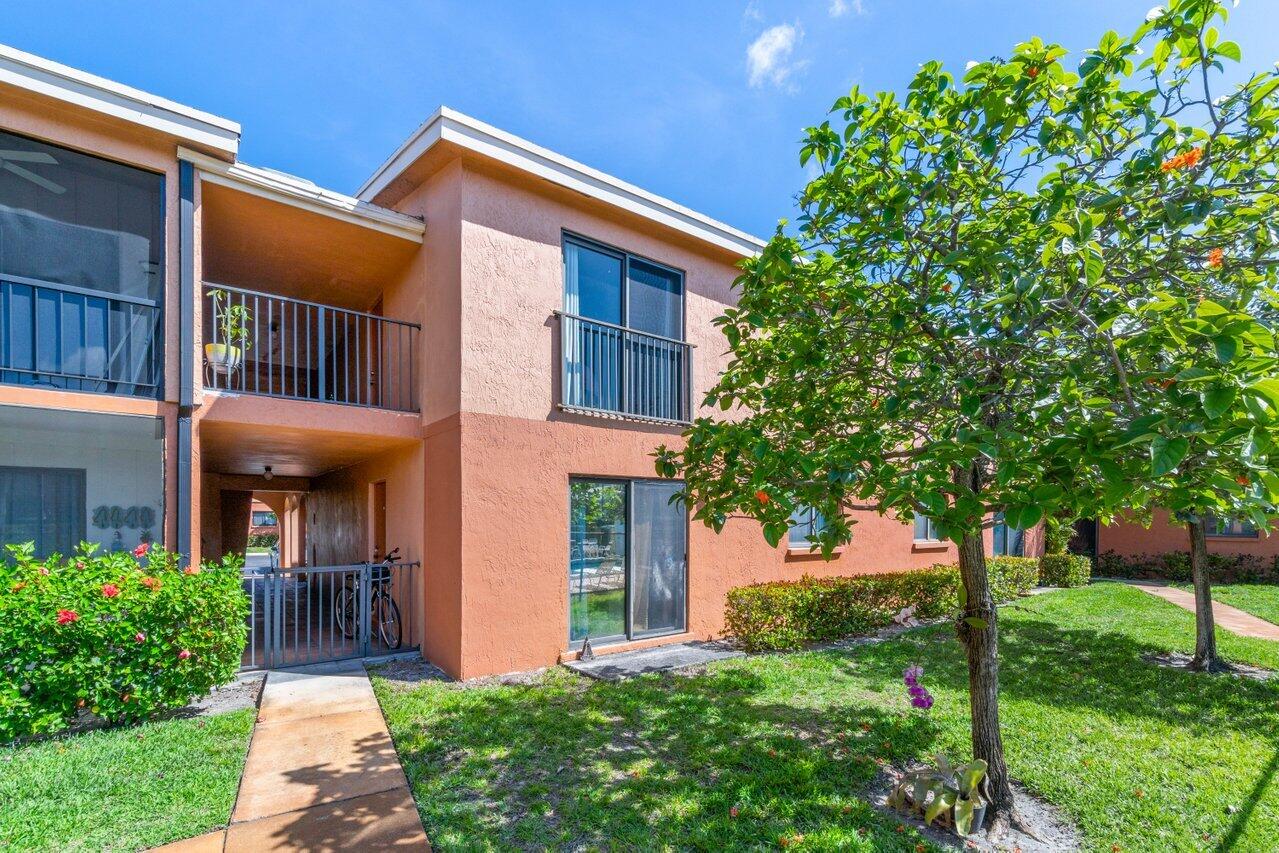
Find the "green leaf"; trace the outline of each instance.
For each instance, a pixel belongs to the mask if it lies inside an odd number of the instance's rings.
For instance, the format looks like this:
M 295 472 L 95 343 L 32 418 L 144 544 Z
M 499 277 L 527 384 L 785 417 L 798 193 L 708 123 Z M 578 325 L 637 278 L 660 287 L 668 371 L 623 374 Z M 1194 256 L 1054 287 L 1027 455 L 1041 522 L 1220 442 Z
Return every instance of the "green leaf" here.
M 1220 43 L 1216 48 L 1216 54 L 1233 60 L 1237 62 L 1241 61 L 1242 57 L 1242 52 L 1238 44 L 1232 41 L 1228 41 Z
M 954 810 L 955 824 L 956 832 L 963 837 L 971 833 L 975 807 L 972 800 L 962 799 L 955 803 Z
M 1279 409 L 1279 379 L 1262 379 L 1249 386 L 1251 390 L 1255 391 L 1265 397 L 1272 407 Z
M 979 630 L 984 630 L 987 626 L 988 623 L 982 618 L 974 616 L 967 616 L 962 621 Z
M 1235 337 L 1227 335 L 1220 335 L 1213 338 L 1214 346 L 1218 360 L 1223 363 L 1227 363 L 1233 360 L 1237 351 L 1238 345 L 1238 341 Z
M 1155 437 L 1151 444 L 1150 450 L 1152 475 L 1157 476 L 1162 476 L 1172 471 L 1185 457 L 1189 448 L 1188 439 L 1180 436 L 1170 438 L 1161 435 Z
M 1219 417 L 1228 411 L 1236 399 L 1237 391 L 1233 386 L 1219 386 L 1202 393 L 1201 400 L 1205 414 L 1211 419 Z

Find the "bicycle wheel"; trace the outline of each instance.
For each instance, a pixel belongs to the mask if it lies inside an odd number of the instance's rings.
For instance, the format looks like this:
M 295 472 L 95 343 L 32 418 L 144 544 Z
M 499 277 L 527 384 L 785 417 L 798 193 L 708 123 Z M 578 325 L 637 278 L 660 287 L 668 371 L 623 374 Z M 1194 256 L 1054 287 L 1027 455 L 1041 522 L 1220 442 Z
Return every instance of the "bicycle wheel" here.
M 379 592 L 374 595 L 374 612 L 377 622 L 379 635 L 387 648 L 398 649 L 402 642 L 402 628 L 399 607 L 389 594 Z
M 356 594 L 348 583 L 344 583 L 339 589 L 334 599 L 333 609 L 337 625 L 344 637 L 351 638 L 355 635 L 357 618 L 355 611 Z

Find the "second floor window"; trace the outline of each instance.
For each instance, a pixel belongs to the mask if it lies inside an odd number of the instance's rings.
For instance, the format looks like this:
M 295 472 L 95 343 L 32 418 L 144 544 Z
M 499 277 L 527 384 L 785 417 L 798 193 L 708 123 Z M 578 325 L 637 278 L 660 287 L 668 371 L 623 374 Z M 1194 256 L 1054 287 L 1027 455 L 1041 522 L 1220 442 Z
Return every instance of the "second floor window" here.
M 645 420 L 685 422 L 689 419 L 689 345 L 684 342 L 684 280 L 682 272 L 658 263 L 576 237 L 565 236 L 564 248 L 565 291 L 561 340 L 564 362 L 562 403 L 566 408 L 619 414 Z
M 565 312 L 571 314 L 675 340 L 683 339 L 683 275 L 678 271 L 627 253 L 568 236 L 564 244 L 565 272 Z

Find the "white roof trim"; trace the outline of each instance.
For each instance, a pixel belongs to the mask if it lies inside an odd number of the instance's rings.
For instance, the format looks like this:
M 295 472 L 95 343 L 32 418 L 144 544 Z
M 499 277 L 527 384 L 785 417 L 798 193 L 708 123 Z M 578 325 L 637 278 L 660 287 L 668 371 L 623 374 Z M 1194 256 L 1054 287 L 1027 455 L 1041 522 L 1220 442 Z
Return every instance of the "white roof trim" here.
M 0 81 L 20 88 L 131 122 L 174 136 L 185 141 L 235 155 L 240 139 L 240 125 L 236 122 L 174 102 L 140 90 L 4 45 L 0 45 Z
M 322 188 L 310 181 L 280 172 L 239 163 L 229 163 L 179 146 L 178 158 L 192 163 L 200 172 L 202 180 L 232 188 L 416 242 L 422 242 L 425 226 L 420 219 L 375 205 L 353 197 Z
M 765 241 L 671 201 L 451 109 L 442 106 L 401 145 L 357 191 L 357 198 L 372 200 L 413 163 L 439 141 L 446 141 L 638 215 L 714 245 L 745 255 L 754 255 L 764 247 Z

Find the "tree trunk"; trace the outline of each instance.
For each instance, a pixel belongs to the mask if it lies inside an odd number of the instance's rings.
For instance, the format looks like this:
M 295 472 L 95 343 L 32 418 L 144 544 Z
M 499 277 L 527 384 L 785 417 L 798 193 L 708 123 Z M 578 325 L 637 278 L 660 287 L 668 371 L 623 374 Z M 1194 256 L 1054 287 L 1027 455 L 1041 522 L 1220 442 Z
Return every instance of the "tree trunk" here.
M 962 615 L 980 620 L 984 625 L 959 622 L 958 633 L 966 649 L 968 665 L 973 756 L 988 762 L 987 778 L 989 802 L 987 821 L 992 838 L 1000 836 L 1014 819 L 1014 796 L 1005 760 L 1000 728 L 998 702 L 997 614 L 990 588 L 982 535 L 978 533 L 964 535 L 959 548 L 959 570 L 968 597 Z
M 1187 523 L 1191 545 L 1191 572 L 1195 598 L 1196 636 L 1195 653 L 1190 665 L 1190 670 L 1204 672 L 1221 672 L 1230 668 L 1218 655 L 1208 565 L 1205 524 L 1202 514 L 1196 514 L 1193 520 Z

